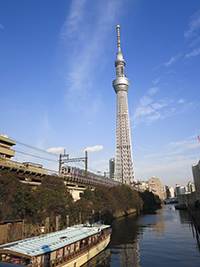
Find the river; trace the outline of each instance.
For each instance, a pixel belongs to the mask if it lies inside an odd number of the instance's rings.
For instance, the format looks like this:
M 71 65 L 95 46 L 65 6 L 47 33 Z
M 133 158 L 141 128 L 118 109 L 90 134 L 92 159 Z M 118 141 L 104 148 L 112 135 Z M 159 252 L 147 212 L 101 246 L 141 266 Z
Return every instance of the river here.
M 112 232 L 111 241 L 106 250 L 102 252 L 93 259 L 83 266 L 86 267 L 99 267 L 103 266 L 120 267 L 142 267 L 159 266 L 163 267 L 167 266 L 174 267 L 193 267 L 200 266 L 200 248 L 196 237 L 195 230 L 191 224 L 188 212 L 185 210 L 175 210 L 175 205 L 172 204 L 164 206 L 154 214 L 140 215 L 133 215 L 123 218 L 115 220 L 112 225 Z

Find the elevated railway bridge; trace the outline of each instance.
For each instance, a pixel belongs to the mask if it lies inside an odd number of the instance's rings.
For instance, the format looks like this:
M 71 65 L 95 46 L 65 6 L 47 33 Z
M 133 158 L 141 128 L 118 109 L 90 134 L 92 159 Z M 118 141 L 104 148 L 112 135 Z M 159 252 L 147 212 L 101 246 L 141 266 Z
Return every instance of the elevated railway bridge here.
M 17 176 L 22 183 L 27 184 L 33 187 L 36 187 L 40 185 L 42 180 L 44 176 L 56 176 L 64 181 L 65 184 L 68 188 L 74 199 L 74 200 L 78 200 L 87 188 L 93 190 L 97 187 L 109 188 L 113 186 L 121 185 L 121 183 L 107 177 L 87 171 L 87 176 L 85 175 L 86 170 L 75 167 L 67 166 L 62 167 L 61 172 L 53 171 L 55 170 L 44 169 L 42 165 L 38 164 L 34 164 L 29 162 L 20 163 L 15 161 L 10 160 L 0 159 L 0 170 L 8 170 L 17 174 Z M 133 185 L 132 184 L 131 188 L 136 190 L 142 191 Z

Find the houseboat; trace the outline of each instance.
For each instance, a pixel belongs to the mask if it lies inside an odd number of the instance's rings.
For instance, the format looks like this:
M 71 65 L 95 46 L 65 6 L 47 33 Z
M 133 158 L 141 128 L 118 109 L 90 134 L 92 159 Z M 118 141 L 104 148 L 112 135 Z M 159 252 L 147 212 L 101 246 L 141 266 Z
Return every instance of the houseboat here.
M 34 267 L 53 267 L 57 266 L 61 267 L 76 267 L 81 266 L 92 258 L 106 248 L 110 241 L 111 228 L 110 225 L 97 224 L 91 225 L 80 225 L 69 227 L 63 230 L 26 239 L 21 240 L 14 242 L 5 244 L 0 246 L 0 266 L 5 262 Z

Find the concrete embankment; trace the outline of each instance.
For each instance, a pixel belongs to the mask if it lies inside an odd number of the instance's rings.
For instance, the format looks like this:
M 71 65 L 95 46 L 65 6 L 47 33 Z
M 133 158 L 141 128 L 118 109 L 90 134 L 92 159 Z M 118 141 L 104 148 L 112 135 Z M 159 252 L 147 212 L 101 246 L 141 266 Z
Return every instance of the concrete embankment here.
M 127 216 L 131 214 L 137 214 L 141 212 L 138 212 L 138 210 L 134 208 L 129 208 L 131 209 L 120 211 L 118 211 L 113 214 L 113 217 L 116 219 L 122 217 Z

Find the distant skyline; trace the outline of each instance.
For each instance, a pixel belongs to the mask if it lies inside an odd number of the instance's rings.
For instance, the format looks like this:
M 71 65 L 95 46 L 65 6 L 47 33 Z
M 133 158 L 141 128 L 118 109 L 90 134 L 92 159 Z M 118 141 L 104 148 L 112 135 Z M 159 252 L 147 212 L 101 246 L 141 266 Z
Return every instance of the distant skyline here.
M 90 170 L 105 172 L 109 172 L 109 159 L 115 157 L 116 115 L 116 95 L 111 85 L 116 76 L 114 64 L 117 52 L 116 23 L 121 25 L 121 46 L 126 64 L 126 75 L 130 82 L 130 87 L 127 95 L 128 99 L 135 177 L 135 181 L 146 181 L 153 176 L 160 179 L 163 184 L 175 187 L 176 183 L 186 186 L 189 180 L 193 182 L 191 165 L 197 164 L 200 157 L 200 144 L 198 138 L 200 134 L 200 121 L 199 116 L 200 98 L 200 1 L 175 0 L 159 1 L 129 0 L 125 1 L 115 0 L 90 0 L 48 1 L 2 0 L 0 11 L 0 106 L 1 110 L 0 123 L 0 134 L 5 134 L 9 137 L 39 149 L 59 154 L 65 151 L 72 157 L 83 157 L 86 149 L 88 153 Z M 45 168 L 58 170 L 58 156 L 51 156 L 17 143 L 15 161 L 30 161 L 43 164 Z M 43 160 L 20 152 L 35 154 L 48 158 L 52 157 L 53 161 Z

